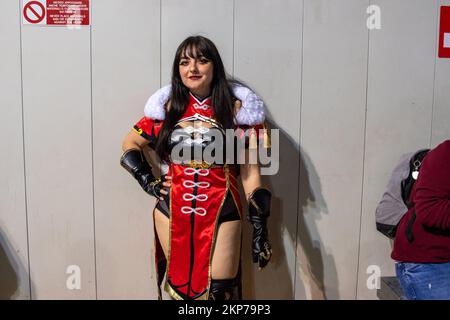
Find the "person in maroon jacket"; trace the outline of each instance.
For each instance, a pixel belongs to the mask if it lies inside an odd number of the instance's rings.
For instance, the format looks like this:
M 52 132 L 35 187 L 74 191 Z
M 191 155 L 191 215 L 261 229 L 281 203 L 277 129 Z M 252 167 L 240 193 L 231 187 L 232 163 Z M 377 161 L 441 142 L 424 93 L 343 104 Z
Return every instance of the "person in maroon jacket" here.
M 406 298 L 411 300 L 434 299 L 450 299 L 450 139 L 442 143 L 428 153 L 424 159 L 420 170 L 420 174 L 411 193 L 412 206 L 399 223 L 391 256 L 396 262 L 396 274 Z

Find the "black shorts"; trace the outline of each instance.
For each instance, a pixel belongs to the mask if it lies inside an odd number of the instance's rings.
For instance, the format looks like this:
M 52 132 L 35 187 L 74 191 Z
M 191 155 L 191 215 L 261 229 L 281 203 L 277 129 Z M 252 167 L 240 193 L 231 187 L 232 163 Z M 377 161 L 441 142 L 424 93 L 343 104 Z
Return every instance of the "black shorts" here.
M 223 222 L 241 220 L 238 209 L 232 195 L 231 191 L 228 191 L 226 198 L 219 215 L 218 223 L 220 224 Z M 170 218 L 169 201 L 169 195 L 165 195 L 163 200 L 158 200 L 156 207 L 159 210 L 167 217 Z

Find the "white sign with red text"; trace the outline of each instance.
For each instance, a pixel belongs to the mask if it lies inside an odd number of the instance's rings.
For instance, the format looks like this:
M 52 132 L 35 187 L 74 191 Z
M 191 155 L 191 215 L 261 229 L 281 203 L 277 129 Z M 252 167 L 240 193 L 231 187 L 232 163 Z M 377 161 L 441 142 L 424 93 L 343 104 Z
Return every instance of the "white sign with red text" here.
M 90 25 L 90 11 L 89 0 L 22 0 L 22 23 L 27 25 L 48 26 L 81 26 Z

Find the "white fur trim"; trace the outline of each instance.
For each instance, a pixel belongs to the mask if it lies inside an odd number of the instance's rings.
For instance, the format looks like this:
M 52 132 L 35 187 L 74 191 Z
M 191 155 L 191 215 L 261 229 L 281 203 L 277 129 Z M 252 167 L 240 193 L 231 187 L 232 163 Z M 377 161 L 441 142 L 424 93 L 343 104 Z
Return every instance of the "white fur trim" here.
M 144 110 L 145 116 L 149 118 L 160 120 L 165 120 L 165 113 L 164 104 L 169 100 L 171 92 L 171 85 L 166 85 L 158 90 L 152 95 L 151 95 L 146 104 Z
M 239 125 L 255 125 L 263 123 L 265 119 L 264 104 L 260 97 L 248 88 L 234 83 L 232 87 L 234 95 L 243 103 L 235 118 L 235 123 Z M 165 120 L 165 113 L 164 104 L 169 100 L 171 92 L 171 85 L 166 85 L 154 93 L 148 100 L 144 109 L 145 116 L 151 118 L 161 120 Z
M 255 125 L 263 123 L 265 119 L 264 104 L 260 97 L 248 88 L 240 85 L 233 85 L 233 93 L 242 103 L 241 107 L 237 114 L 235 119 L 235 123 L 241 125 Z

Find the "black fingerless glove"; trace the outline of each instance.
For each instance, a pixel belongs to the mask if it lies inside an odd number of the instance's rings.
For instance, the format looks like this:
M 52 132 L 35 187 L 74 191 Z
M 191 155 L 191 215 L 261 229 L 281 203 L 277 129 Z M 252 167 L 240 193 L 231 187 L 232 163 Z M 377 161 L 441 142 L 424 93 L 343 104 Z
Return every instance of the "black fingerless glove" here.
M 249 213 L 248 220 L 252 223 L 253 227 L 252 254 L 253 262 L 258 264 L 260 268 L 264 268 L 269 261 L 272 255 L 272 251 L 270 243 L 268 239 L 267 219 L 270 215 L 271 197 L 271 192 L 264 188 L 258 188 L 249 196 Z
M 162 186 L 161 179 L 157 179 L 152 173 L 151 168 L 141 151 L 136 149 L 126 150 L 122 156 L 120 160 L 120 164 L 136 179 L 144 190 L 149 194 L 158 198 L 162 195 L 160 193 Z

